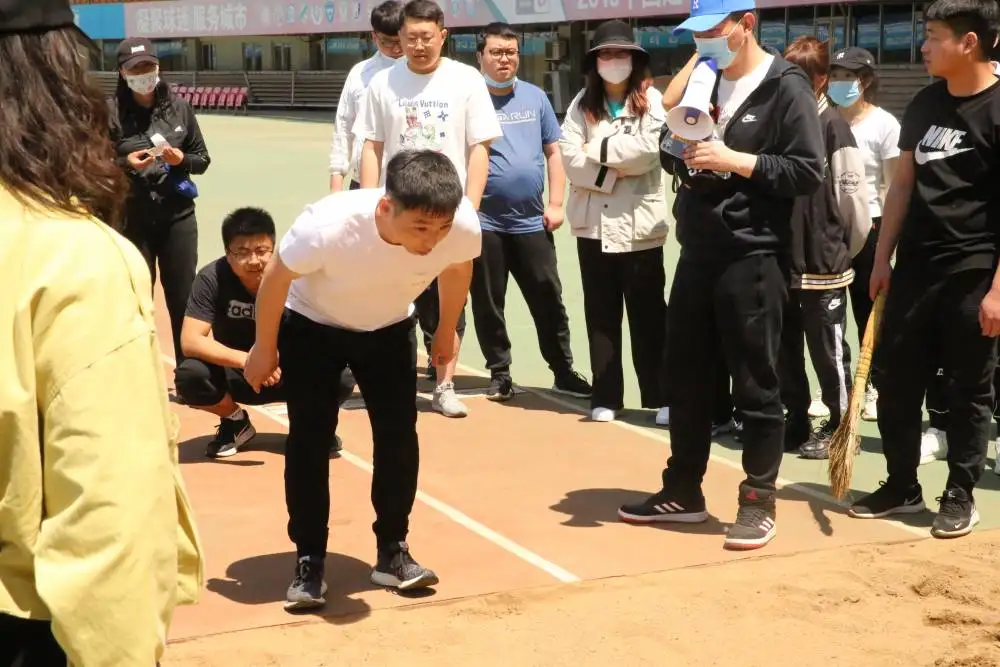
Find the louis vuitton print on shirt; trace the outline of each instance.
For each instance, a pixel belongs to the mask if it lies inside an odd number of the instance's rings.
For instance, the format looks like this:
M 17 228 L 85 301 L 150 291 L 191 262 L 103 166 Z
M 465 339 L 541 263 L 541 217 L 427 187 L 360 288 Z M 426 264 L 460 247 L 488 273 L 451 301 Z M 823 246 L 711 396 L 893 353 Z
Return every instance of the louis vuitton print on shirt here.
M 917 94 L 907 108 L 902 121 L 899 145 L 901 151 L 912 152 L 915 175 L 915 183 L 900 238 L 897 257 L 900 262 L 918 263 L 928 270 L 943 275 L 971 269 L 993 269 L 996 264 L 999 196 L 998 145 L 1000 138 L 1000 81 L 974 96 L 957 97 L 950 94 L 943 80 L 928 86 Z

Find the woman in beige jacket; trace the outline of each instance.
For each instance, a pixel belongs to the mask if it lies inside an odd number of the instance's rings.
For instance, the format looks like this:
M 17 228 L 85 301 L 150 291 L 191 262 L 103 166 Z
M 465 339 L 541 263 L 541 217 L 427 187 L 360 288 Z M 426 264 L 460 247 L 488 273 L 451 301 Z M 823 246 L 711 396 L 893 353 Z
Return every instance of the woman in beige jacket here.
M 0 89 L 6 91 L 0 109 L 0 317 L 6 335 L 0 338 L 0 629 L 0 664 L 32 667 L 153 667 L 162 655 L 175 606 L 196 599 L 202 584 L 201 550 L 178 465 L 177 425 L 168 403 L 164 373 L 153 322 L 150 277 L 139 251 L 107 224 L 117 221 L 128 189 L 106 137 L 108 105 L 90 79 L 71 8 L 66 0 L 5 0 L 0 11 Z
M 567 220 L 577 241 L 593 379 L 592 420 L 612 421 L 623 405 L 622 330 L 623 306 L 627 309 L 633 361 L 638 379 L 642 407 L 658 409 L 657 424 L 667 425 L 669 420 L 662 367 L 666 320 L 663 248 L 667 235 L 665 188 L 659 160 L 659 132 L 665 121 L 659 92 L 650 87 L 646 76 L 649 54 L 636 44 L 630 26 L 616 19 L 599 25 L 585 60 L 586 85 L 571 104 L 563 124 L 560 145 L 571 187 L 567 207 Z

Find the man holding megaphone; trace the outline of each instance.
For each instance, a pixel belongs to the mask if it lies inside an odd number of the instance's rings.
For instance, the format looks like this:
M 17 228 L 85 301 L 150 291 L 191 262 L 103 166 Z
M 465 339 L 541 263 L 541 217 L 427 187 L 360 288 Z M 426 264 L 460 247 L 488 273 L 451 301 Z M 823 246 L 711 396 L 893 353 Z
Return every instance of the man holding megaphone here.
M 691 15 L 674 32 L 692 31 L 698 53 L 677 85 L 688 87 L 661 140 L 661 164 L 679 183 L 673 209 L 681 251 L 671 290 L 668 312 L 667 367 L 671 369 L 671 456 L 663 473 L 663 489 L 642 502 L 623 506 L 618 512 L 623 521 L 700 523 L 709 517 L 701 487 L 710 454 L 715 369 L 721 352 L 733 377 L 733 403 L 743 419 L 744 467 L 748 478 L 740 485 L 738 514 L 724 541 L 727 548 L 752 549 L 766 545 L 775 535 L 775 484 L 783 452 L 784 419 L 776 368 L 787 285 L 778 259 L 787 253 L 789 221 L 794 198 L 814 192 L 823 181 L 825 151 L 813 87 L 801 69 L 759 46 L 753 33 L 757 19 L 753 0 L 691 0 Z M 720 340 L 722 351 L 707 341 Z

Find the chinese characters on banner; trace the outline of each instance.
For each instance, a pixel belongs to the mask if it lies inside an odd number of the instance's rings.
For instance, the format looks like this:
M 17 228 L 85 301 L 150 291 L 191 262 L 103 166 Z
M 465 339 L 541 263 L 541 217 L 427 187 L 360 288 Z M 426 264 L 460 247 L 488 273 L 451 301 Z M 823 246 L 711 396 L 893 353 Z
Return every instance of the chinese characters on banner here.
M 565 19 L 570 20 L 596 20 L 618 18 L 625 16 L 633 17 L 654 16 L 687 15 L 690 7 L 688 0 L 563 0 Z
M 241 0 L 175 0 L 170 2 L 152 1 L 125 4 L 126 32 L 129 36 L 160 38 L 332 33 L 370 31 L 369 15 L 380 0 Z M 496 20 L 485 0 L 445 0 L 440 2 L 449 26 L 483 25 Z

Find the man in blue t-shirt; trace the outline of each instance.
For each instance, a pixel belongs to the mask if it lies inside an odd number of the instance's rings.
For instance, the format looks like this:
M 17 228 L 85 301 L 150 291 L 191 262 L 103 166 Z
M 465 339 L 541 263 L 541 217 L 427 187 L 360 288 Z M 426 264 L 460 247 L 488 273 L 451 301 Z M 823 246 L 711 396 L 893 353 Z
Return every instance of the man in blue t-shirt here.
M 478 42 L 478 57 L 504 136 L 493 141 L 489 150 L 489 172 L 479 212 L 483 233 L 481 256 L 475 260 L 471 297 L 476 333 L 492 379 L 487 398 L 501 402 L 513 397 L 511 374 L 511 343 L 505 326 L 504 309 L 508 275 L 512 274 L 522 292 L 536 326 L 541 353 L 554 375 L 553 391 L 585 398 L 592 392 L 589 384 L 573 367 L 568 320 L 563 304 L 552 232 L 562 224 L 566 180 L 558 145 L 561 131 L 553 109 L 545 93 L 536 86 L 516 78 L 519 61 L 518 35 L 507 23 L 488 24 Z M 548 204 L 543 199 L 547 165 L 548 179 Z

